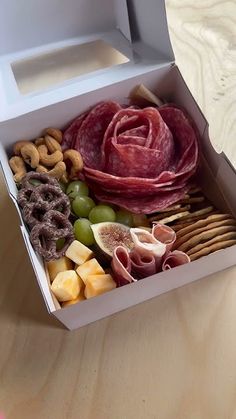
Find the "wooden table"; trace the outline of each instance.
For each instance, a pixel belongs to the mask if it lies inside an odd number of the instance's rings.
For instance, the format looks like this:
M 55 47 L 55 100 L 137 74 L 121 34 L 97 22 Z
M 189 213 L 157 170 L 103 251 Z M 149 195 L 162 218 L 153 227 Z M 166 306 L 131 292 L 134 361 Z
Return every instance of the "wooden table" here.
M 47 313 L 33 274 L 19 231 L 16 213 L 8 197 L 1 176 L 0 259 L 0 303 L 1 307 L 0 328 L 0 409 L 8 419 L 228 419 L 236 419 L 236 267 L 187 286 L 74 332 L 67 332 Z M 223 147 L 236 162 L 235 103 L 236 86 L 235 63 L 236 1 L 202 0 L 167 0 L 167 6 L 171 36 L 177 61 L 192 91 L 211 123 L 211 135 L 218 148 Z

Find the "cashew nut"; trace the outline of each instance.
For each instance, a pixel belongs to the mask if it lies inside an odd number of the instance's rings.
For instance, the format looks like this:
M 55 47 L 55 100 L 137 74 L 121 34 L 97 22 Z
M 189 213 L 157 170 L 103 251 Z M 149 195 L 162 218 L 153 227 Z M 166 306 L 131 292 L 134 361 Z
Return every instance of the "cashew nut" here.
M 33 168 L 35 168 L 38 166 L 39 162 L 39 153 L 36 146 L 33 143 L 29 142 L 21 148 L 21 154 L 23 158 L 23 160 Z
M 38 150 L 40 162 L 41 163 L 46 166 L 49 167 L 56 166 L 54 165 L 63 160 L 63 156 L 62 152 L 58 150 L 51 154 L 48 154 L 48 150 L 49 151 L 46 145 L 40 145 L 38 148 Z
M 39 137 L 35 139 L 34 144 L 38 147 L 40 145 L 45 144 L 45 140 L 44 137 Z
M 59 144 L 61 144 L 63 136 L 62 131 L 58 129 L 54 128 L 48 128 L 45 130 L 47 134 L 54 138 Z
M 36 167 L 36 172 L 39 173 L 47 173 L 48 171 L 48 170 L 45 166 L 41 165 L 38 165 L 37 169 Z
M 67 184 L 69 181 L 68 173 L 65 171 L 65 172 L 60 179 L 63 183 Z
M 17 156 L 13 156 L 9 161 L 9 164 L 14 174 L 14 181 L 17 183 L 21 182 L 22 179 L 25 175 L 27 171 L 26 172 L 26 167 L 22 157 Z
M 73 180 L 78 178 L 78 174 L 83 168 L 83 161 L 81 155 L 78 151 L 71 149 L 69 149 L 64 152 L 64 161 L 69 160 L 72 164 L 69 175 L 69 178 Z
M 54 177 L 58 180 L 60 180 L 62 178 L 66 171 L 66 166 L 64 162 L 61 161 L 57 163 L 54 168 L 48 171 L 49 170 L 45 167 L 41 165 L 38 166 L 36 170 L 36 172 L 41 173 L 46 173 L 50 176 Z
M 26 140 L 21 140 L 19 141 L 14 144 L 13 151 L 15 155 L 20 156 L 21 152 L 21 148 L 25 145 L 26 145 L 30 142 Z
M 61 147 L 59 143 L 58 143 L 56 139 L 49 135 L 45 135 L 45 143 L 47 147 L 51 154 L 52 153 L 53 153 L 58 150 L 61 151 Z

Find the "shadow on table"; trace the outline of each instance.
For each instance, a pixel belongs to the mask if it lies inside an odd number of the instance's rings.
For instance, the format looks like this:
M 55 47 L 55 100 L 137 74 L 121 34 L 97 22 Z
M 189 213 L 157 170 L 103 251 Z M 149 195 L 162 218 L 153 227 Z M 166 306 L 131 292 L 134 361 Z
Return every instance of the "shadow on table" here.
M 62 325 L 52 316 L 48 313 L 34 275 L 19 228 L 19 221 L 13 204 L 7 194 L 5 188 L 1 186 L 0 195 L 0 294 L 1 318 L 5 318 L 16 323 L 23 321 L 29 324 L 34 323 L 41 324 L 47 327 L 64 329 Z M 1 178 L 0 174 L 0 185 L 2 186 Z

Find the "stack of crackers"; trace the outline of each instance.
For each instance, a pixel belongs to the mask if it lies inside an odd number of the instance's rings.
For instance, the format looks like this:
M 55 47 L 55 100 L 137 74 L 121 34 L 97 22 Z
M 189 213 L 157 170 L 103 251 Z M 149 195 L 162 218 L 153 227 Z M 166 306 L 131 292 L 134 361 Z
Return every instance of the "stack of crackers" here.
M 177 239 L 174 245 L 174 249 L 180 250 L 189 255 L 191 261 L 197 260 L 201 257 L 236 244 L 236 221 L 231 214 L 223 213 L 215 208 L 206 198 L 203 194 L 202 190 L 198 187 L 193 187 L 184 198 L 175 205 L 173 205 L 158 213 L 149 217 L 149 222 L 156 222 L 168 225 L 176 232 Z

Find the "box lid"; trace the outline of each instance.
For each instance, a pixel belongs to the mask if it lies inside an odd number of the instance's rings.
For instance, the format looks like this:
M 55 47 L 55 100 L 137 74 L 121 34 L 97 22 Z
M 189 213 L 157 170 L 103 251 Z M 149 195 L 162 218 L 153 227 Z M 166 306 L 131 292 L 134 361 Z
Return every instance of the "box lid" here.
M 17 116 L 66 99 L 145 72 L 167 63 L 174 62 L 174 57 L 168 31 L 164 0 L 63 0 L 59 1 L 55 0 L 2 0 L 0 23 L 0 122 Z

